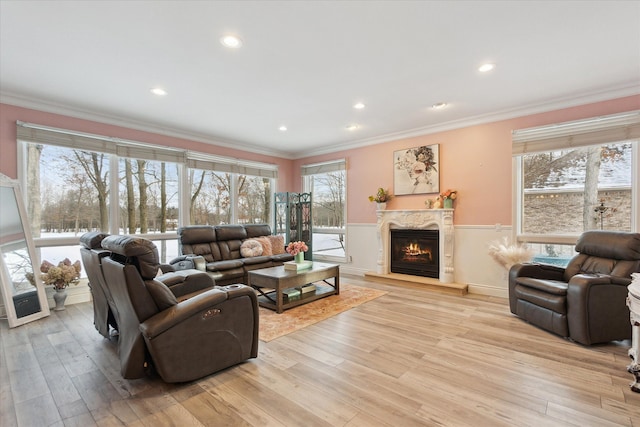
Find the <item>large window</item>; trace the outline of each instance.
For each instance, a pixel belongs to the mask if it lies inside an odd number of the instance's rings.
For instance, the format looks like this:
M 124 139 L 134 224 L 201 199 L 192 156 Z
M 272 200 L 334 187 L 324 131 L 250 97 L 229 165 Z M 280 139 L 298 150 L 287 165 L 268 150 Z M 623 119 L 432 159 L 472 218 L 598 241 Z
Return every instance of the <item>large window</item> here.
M 178 226 L 192 224 L 271 223 L 272 192 L 277 174 L 277 166 L 188 152 L 178 149 L 124 141 L 100 136 L 74 133 L 35 125 L 18 123 L 18 138 L 22 146 L 20 175 L 25 191 L 31 228 L 42 258 L 54 263 L 65 258 L 79 259 L 78 239 L 84 232 L 97 230 L 115 234 L 140 234 L 154 241 L 158 247 L 163 263 L 178 255 L 175 232 Z
M 625 114 L 514 132 L 514 150 L 516 166 L 517 200 L 517 215 L 514 222 L 518 240 L 527 242 L 536 252 L 535 260 L 559 265 L 563 265 L 572 257 L 575 240 L 584 230 L 605 230 L 636 231 L 637 225 L 638 142 L 631 138 L 637 130 L 638 114 Z
M 345 159 L 337 161 L 303 166 L 302 171 L 304 191 L 312 193 L 313 237 L 313 257 L 320 259 L 335 259 L 343 262 L 346 257 L 345 225 L 346 219 L 346 182 Z

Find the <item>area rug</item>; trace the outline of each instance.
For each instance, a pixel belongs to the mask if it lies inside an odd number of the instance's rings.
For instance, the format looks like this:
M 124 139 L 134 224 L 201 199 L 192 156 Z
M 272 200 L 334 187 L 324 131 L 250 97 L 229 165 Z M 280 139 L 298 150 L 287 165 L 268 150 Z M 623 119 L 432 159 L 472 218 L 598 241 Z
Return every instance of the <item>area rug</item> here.
M 316 323 L 386 294 L 388 292 L 358 286 L 340 283 L 340 294 L 324 298 L 287 310 L 280 314 L 265 308 L 260 307 L 260 320 L 259 337 L 261 341 L 267 342 Z

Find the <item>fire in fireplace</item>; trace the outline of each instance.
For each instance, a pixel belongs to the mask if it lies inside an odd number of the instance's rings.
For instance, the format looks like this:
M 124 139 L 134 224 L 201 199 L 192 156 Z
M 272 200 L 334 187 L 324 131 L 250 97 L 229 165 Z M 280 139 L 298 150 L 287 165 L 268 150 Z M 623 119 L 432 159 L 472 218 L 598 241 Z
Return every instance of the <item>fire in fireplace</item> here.
M 391 229 L 390 259 L 391 272 L 396 273 L 415 275 L 434 278 L 439 278 L 439 231 L 427 229 Z

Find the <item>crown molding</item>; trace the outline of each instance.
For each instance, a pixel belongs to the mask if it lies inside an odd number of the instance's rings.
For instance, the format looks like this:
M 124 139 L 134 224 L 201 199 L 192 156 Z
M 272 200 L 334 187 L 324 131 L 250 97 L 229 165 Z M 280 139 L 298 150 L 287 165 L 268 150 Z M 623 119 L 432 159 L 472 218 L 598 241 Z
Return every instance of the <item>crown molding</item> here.
M 542 102 L 529 104 L 516 108 L 503 110 L 490 113 L 413 129 L 378 136 L 349 142 L 343 142 L 329 145 L 317 150 L 308 151 L 304 153 L 295 153 L 293 158 L 297 159 L 352 149 L 409 138 L 447 131 L 526 116 L 535 114 L 542 113 L 604 101 L 636 95 L 640 95 L 640 83 L 634 83 L 592 92 L 579 96 L 558 98 Z
M 259 154 L 286 159 L 293 159 L 291 153 L 265 149 L 264 147 L 254 145 L 244 142 L 220 138 L 216 136 L 197 133 L 175 128 L 163 126 L 155 123 L 140 121 L 90 110 L 81 109 L 64 104 L 36 99 L 20 95 L 0 92 L 0 103 L 31 109 L 48 113 L 63 115 L 79 119 L 93 121 L 116 126 L 178 138 Z
M 166 127 L 154 123 L 139 121 L 95 111 L 85 110 L 62 104 L 4 92 L 0 92 L 0 102 L 20 107 L 92 121 L 199 142 L 269 156 L 291 160 L 321 155 L 383 143 L 494 122 L 598 102 L 640 94 L 640 82 L 608 88 L 577 96 L 558 98 L 519 107 L 442 123 L 346 142 L 333 143 L 316 150 L 308 150 L 293 153 L 266 149 L 249 143 L 220 138 L 216 136 L 191 132 L 181 129 Z

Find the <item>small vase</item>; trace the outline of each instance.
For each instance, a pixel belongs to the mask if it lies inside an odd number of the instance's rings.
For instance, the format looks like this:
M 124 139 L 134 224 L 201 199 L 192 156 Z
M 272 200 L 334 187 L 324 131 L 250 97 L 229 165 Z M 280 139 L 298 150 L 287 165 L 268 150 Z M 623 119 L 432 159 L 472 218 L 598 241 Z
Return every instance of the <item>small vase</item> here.
M 444 208 L 447 209 L 452 209 L 453 207 L 453 199 L 447 198 L 445 198 L 444 201 Z
M 304 260 L 304 252 L 298 252 L 294 257 L 296 263 L 302 263 Z
M 55 293 L 53 294 L 53 298 L 55 302 L 55 306 L 54 311 L 60 311 L 65 310 L 65 303 L 67 296 L 67 290 L 65 289 L 55 289 Z
M 384 203 L 376 203 L 377 210 L 386 210 L 386 202 L 382 202 Z

